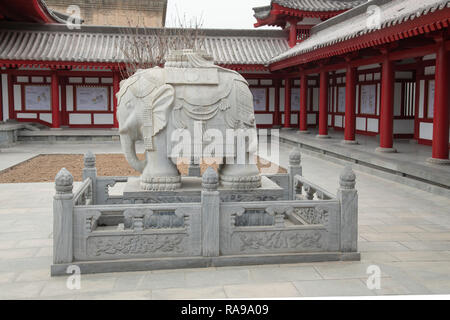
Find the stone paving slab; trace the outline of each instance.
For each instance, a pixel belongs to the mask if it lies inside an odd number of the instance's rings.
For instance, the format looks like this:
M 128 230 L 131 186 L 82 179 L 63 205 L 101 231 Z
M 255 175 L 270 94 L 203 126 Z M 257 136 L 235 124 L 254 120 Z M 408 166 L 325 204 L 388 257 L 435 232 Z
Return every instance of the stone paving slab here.
M 361 262 L 336 262 L 233 267 L 82 275 L 82 290 L 68 290 L 66 286 L 67 277 L 51 278 L 49 270 L 52 260 L 52 199 L 54 188 L 52 183 L 16 184 L 0 184 L 0 299 L 119 299 L 153 299 L 285 297 L 343 295 L 424 294 L 450 294 L 450 220 L 450 199 L 432 194 L 356 170 L 360 213 L 359 222 Z M 305 177 L 333 192 L 337 189 L 339 175 L 342 168 L 341 164 L 303 155 L 302 162 Z M 382 271 L 381 290 L 369 290 L 366 285 L 368 275 L 366 271 L 369 265 L 378 265 Z M 281 145 L 280 165 L 286 166 L 290 147 Z M 90 149 L 93 145 L 78 147 L 77 153 L 83 152 L 82 148 Z M 100 152 L 112 150 L 109 145 L 98 151 Z M 70 145 L 65 149 L 73 151 Z M 53 147 L 53 151 L 61 150 Z
M 337 280 L 326 280 L 304 281 L 298 281 L 294 282 L 295 287 L 296 287 L 302 296 L 317 297 L 345 296 L 370 296 L 375 295 L 375 292 L 368 289 L 364 282 L 359 279 L 341 279 Z

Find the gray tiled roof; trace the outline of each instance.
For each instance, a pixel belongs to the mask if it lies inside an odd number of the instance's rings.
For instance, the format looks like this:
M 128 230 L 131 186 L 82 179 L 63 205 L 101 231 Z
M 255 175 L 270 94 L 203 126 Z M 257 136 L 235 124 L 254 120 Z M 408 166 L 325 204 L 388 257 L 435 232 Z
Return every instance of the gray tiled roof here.
M 0 24 L 0 60 L 66 61 L 85 62 L 105 62 L 109 63 L 126 62 L 121 47 L 126 41 L 127 33 L 123 32 L 124 28 L 83 26 L 81 30 L 69 30 L 66 26 L 50 25 L 45 26 L 8 24 Z M 279 30 L 250 30 L 214 29 L 204 29 L 203 34 L 205 38 L 204 45 L 206 51 L 212 55 L 218 64 L 266 64 L 268 60 L 289 49 L 286 34 Z
M 319 12 L 324 11 L 338 11 L 350 9 L 364 3 L 368 0 L 272 0 L 270 6 L 254 8 L 255 14 L 254 16 L 259 19 L 264 19 L 268 17 L 271 9 L 271 5 L 275 3 L 284 7 L 298 10 L 307 11 L 315 11 Z
M 368 27 L 368 7 L 372 5 L 377 5 L 380 10 L 380 29 L 386 28 L 412 20 L 435 11 L 450 7 L 450 0 L 400 0 L 392 1 L 386 0 L 374 0 L 362 6 L 346 12 L 314 27 L 313 27 L 311 36 L 303 42 L 299 43 L 294 47 L 270 60 L 270 64 L 304 54 L 338 43 L 370 33 L 378 30 L 378 28 L 372 27 Z

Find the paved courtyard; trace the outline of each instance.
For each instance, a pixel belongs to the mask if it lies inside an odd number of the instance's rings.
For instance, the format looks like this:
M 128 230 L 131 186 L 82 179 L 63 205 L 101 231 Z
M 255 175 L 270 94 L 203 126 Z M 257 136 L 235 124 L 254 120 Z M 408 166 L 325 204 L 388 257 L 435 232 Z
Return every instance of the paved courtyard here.
M 67 277 L 50 278 L 49 272 L 52 259 L 52 197 L 54 192 L 53 183 L 14 184 L 0 184 L 0 299 L 30 298 L 35 299 L 149 299 L 206 298 L 255 298 L 329 296 L 357 296 L 404 294 L 450 294 L 450 199 L 432 194 L 356 170 L 359 196 L 359 247 L 362 257 L 361 262 L 338 262 L 217 268 L 83 275 L 80 290 L 69 290 L 66 286 Z M 99 153 L 120 153 L 120 143 L 104 143 L 100 144 L 57 144 L 51 145 L 23 144 L 4 150 L 0 153 L 0 169 L 4 168 L 40 153 L 83 153 L 89 150 Z M 328 161 L 303 154 L 302 162 L 305 177 L 334 193 L 337 189 L 339 174 L 343 167 L 338 161 Z M 381 269 L 381 288 L 373 290 L 367 288 L 367 267 L 375 265 Z M 290 148 L 282 144 L 281 149 L 280 164 L 286 167 Z

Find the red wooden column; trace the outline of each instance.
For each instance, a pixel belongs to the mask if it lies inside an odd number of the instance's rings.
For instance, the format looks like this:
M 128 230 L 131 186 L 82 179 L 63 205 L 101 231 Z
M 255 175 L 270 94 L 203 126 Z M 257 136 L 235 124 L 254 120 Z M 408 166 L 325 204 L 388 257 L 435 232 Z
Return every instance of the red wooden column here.
M 432 158 L 428 159 L 429 162 L 440 164 L 450 164 L 449 155 L 449 110 L 450 106 L 449 91 L 449 82 L 450 78 L 448 73 L 449 71 L 449 55 L 446 49 L 444 39 L 443 37 L 438 39 L 438 46 L 436 58 L 435 83 L 435 92 L 433 124 Z
M 9 114 L 8 118 L 10 119 L 14 119 L 16 118 L 15 114 L 14 101 L 14 90 L 13 79 L 14 77 L 12 73 L 8 73 L 7 79 L 8 93 L 8 109 Z
M 291 126 L 291 79 L 286 77 L 285 82 L 285 98 L 284 113 L 285 119 L 284 124 L 284 128 L 290 128 Z
M 291 48 L 295 46 L 297 42 L 297 20 L 295 19 L 291 19 L 287 21 L 290 23 L 289 34 L 289 45 Z
M 380 146 L 375 150 L 381 152 L 386 152 L 391 153 L 397 151 L 393 147 L 393 118 L 394 96 L 394 78 L 395 80 L 394 62 L 389 60 L 389 56 L 385 50 L 382 65 L 381 97 L 380 118 Z
M 118 128 L 119 126 L 117 118 L 117 110 L 118 104 L 116 94 L 119 92 L 120 88 L 120 76 L 118 72 L 114 72 L 113 75 L 113 107 L 114 119 L 113 126 L 114 128 Z
M 51 95 L 52 117 L 52 128 L 60 128 L 60 120 L 59 99 L 59 81 L 58 76 L 56 71 L 53 71 L 51 75 Z
M 421 96 L 419 88 L 420 88 L 420 81 L 424 75 L 425 73 L 425 69 L 423 65 L 423 58 L 417 58 L 416 61 L 417 66 L 416 71 L 416 89 L 417 87 L 415 94 L 415 109 L 414 130 L 414 138 L 415 140 L 419 140 L 420 136 L 420 127 L 419 114 L 419 110 L 420 100 Z
M 328 72 L 324 70 L 320 72 L 320 87 L 319 110 L 319 133 L 316 138 L 329 138 L 328 133 L 328 99 L 329 83 L 329 79 Z
M 345 120 L 345 124 L 344 143 L 349 144 L 357 144 L 355 139 L 356 119 L 355 115 L 356 103 L 356 69 L 348 64 L 346 72 L 346 91 Z
M 2 92 L 3 86 L 2 73 L 0 73 L 0 122 L 4 120 L 3 111 L 3 99 Z
M 280 109 L 280 81 L 279 79 L 275 79 L 274 82 L 275 87 L 275 91 L 274 100 L 275 98 L 274 105 L 273 125 L 273 127 L 279 127 L 281 124 L 281 119 L 280 114 L 281 116 Z
M 66 89 L 67 83 L 67 78 L 60 78 L 61 90 L 61 110 L 60 125 L 64 126 L 68 126 L 69 124 L 69 116 L 67 110 L 67 93 Z
M 299 128 L 300 132 L 305 133 L 310 133 L 308 132 L 307 123 L 307 104 L 308 84 L 307 77 L 306 73 L 301 75 L 300 84 L 300 111 L 299 124 Z

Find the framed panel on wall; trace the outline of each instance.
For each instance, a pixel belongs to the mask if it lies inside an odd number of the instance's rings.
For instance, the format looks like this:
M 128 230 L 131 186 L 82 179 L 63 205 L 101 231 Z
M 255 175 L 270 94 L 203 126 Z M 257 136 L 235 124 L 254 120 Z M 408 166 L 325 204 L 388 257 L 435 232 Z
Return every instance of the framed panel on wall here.
M 430 80 L 428 83 L 428 93 L 427 114 L 427 118 L 432 119 L 434 115 L 434 111 L 435 95 L 435 80 Z
M 76 107 L 77 111 L 109 111 L 109 97 L 108 99 L 109 92 L 108 87 L 101 87 L 95 86 L 91 87 L 85 86 L 76 86 Z
M 25 97 L 25 110 L 30 111 L 51 111 L 51 87 L 47 85 L 27 85 L 24 87 Z
M 345 113 L 346 99 L 346 87 L 342 86 L 340 87 L 338 87 L 338 91 L 337 106 L 337 112 L 341 113 Z
M 291 91 L 291 111 L 300 111 L 300 88 L 292 88 Z
M 376 113 L 376 97 L 377 87 L 374 83 L 373 85 L 362 85 L 361 88 L 361 110 L 360 114 L 375 115 Z
M 267 107 L 267 89 L 265 88 L 250 88 L 251 91 L 253 96 L 254 110 L 257 111 L 266 111 Z

